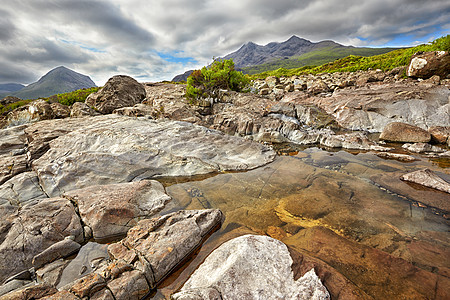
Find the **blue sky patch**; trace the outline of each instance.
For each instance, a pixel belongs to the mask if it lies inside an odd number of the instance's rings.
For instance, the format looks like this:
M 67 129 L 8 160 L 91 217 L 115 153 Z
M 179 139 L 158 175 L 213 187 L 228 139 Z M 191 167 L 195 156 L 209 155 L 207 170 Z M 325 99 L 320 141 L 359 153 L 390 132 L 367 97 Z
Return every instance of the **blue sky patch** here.
M 183 56 L 184 52 L 182 51 L 162 52 L 160 52 L 156 51 L 159 57 L 160 57 L 166 61 L 176 63 L 180 63 L 184 65 L 190 63 L 198 63 L 198 61 L 192 57 L 189 57 Z

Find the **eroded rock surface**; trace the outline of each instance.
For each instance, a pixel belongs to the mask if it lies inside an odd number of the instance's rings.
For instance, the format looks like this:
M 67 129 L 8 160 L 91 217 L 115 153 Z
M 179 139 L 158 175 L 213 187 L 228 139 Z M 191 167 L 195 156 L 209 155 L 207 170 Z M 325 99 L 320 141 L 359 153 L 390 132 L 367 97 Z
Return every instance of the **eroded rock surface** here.
M 234 239 L 223 244 L 211 253 L 184 285 L 180 292 L 171 296 L 175 300 L 194 299 L 276 299 L 280 298 L 287 299 L 331 299 L 328 292 L 312 269 L 296 281 L 291 267 L 293 262 L 287 247 L 282 242 L 266 236 L 246 235 Z
M 113 115 L 89 119 L 89 123 L 77 130 L 51 141 L 50 150 L 32 164 L 39 177 L 42 188 L 50 196 L 56 196 L 68 191 L 93 185 L 137 181 L 142 179 L 166 176 L 184 176 L 229 170 L 247 170 L 266 164 L 274 159 L 275 153 L 267 147 L 256 143 L 225 135 L 221 133 L 187 123 L 163 120 L 157 121 L 145 119 L 135 119 Z
M 431 135 L 427 131 L 416 126 L 404 123 L 398 122 L 394 122 L 388 124 L 383 130 L 379 138 L 386 141 L 401 142 L 424 143 L 428 143 L 431 139 Z
M 153 180 L 145 180 L 138 182 L 93 186 L 78 190 L 66 193 L 64 197 L 72 200 L 77 205 L 82 221 L 92 229 L 94 239 L 105 239 L 126 234 L 129 229 L 137 224 L 140 219 L 153 217 L 157 212 L 164 208 L 164 206 L 171 198 L 165 192 L 164 188 L 161 183 Z
M 437 175 L 429 169 L 424 169 L 405 174 L 401 176 L 402 180 L 419 184 L 424 186 L 429 187 L 448 193 L 450 193 L 450 183 L 446 181 Z

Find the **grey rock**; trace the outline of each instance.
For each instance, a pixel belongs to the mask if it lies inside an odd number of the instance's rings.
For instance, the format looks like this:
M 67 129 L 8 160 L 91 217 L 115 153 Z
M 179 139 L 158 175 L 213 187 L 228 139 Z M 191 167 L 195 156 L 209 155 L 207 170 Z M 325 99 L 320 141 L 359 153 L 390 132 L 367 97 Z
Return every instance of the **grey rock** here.
M 1 185 L 0 186 L 0 203 L 7 203 L 18 208 L 24 205 L 28 201 L 35 199 L 47 198 L 46 194 L 42 190 L 39 184 L 39 180 L 35 172 L 25 172 L 17 175 L 13 177 Z
M 13 152 L 16 150 L 20 150 L 24 149 L 27 141 L 24 130 L 29 125 L 19 125 L 21 126 L 16 126 L 9 128 L 0 129 L 0 155 L 8 155 L 13 156 Z
M 77 130 L 51 141 L 50 150 L 37 160 L 33 162 L 33 168 L 37 173 L 43 190 L 50 196 L 59 195 L 67 191 L 94 185 L 135 181 L 143 179 L 165 176 L 187 176 L 227 170 L 247 170 L 266 164 L 274 159 L 275 153 L 265 146 L 235 137 L 226 136 L 219 132 L 187 123 L 163 120 L 135 119 L 113 115 L 108 115 L 89 119 L 89 123 Z
M 17 290 L 12 291 L 2 296 L 0 300 L 16 300 L 21 299 L 19 300 L 26 299 L 40 299 L 50 295 L 55 294 L 58 290 L 51 286 L 47 284 L 39 284 L 37 285 L 33 284 L 29 284 Z
M 331 91 L 331 90 L 327 84 L 322 80 L 318 79 L 318 80 L 311 81 L 307 83 L 307 91 L 313 94 L 326 93 Z
M 86 103 L 80 102 L 75 102 L 72 106 L 71 108 L 70 117 L 75 118 L 100 115 L 100 114 L 88 105 Z
M 158 111 L 153 107 L 145 104 L 140 103 L 138 104 L 137 104 L 132 107 L 125 107 L 117 109 L 116 109 L 111 113 L 115 114 L 134 117 L 149 116 L 155 117 L 158 115 Z
M 59 284 L 61 276 L 63 271 L 69 263 L 71 261 L 62 259 L 58 259 L 51 263 L 47 264 L 41 268 L 36 270 L 36 279 L 38 283 L 46 283 L 50 285 L 55 287 Z
M 28 168 L 27 157 L 24 153 L 23 155 L 8 156 L 6 155 L 0 156 L 0 184 L 2 184 L 16 175 L 26 171 Z
M 17 290 L 26 286 L 33 283 L 29 280 L 20 280 L 14 279 L 0 286 L 0 297 L 12 291 Z
M 428 152 L 439 153 L 446 151 L 436 146 L 426 143 L 418 143 L 410 144 L 412 143 L 407 143 L 401 146 L 403 148 L 411 152 L 418 153 Z
M 82 221 L 92 229 L 93 237 L 98 240 L 101 239 L 106 239 L 123 235 L 141 219 L 153 217 L 158 212 L 163 209 L 165 205 L 171 198 L 166 194 L 162 184 L 153 180 L 145 180 L 138 182 L 93 186 L 82 189 L 69 192 L 64 195 L 64 197 L 70 199 L 77 205 Z
M 130 107 L 142 102 L 146 96 L 146 92 L 144 86 L 131 77 L 123 75 L 117 75 L 109 79 L 103 88 L 96 92 L 89 95 L 85 102 L 88 106 L 92 106 L 100 112 L 104 114 L 112 113 L 116 109 L 126 107 Z
M 69 106 L 61 104 L 62 103 L 56 102 L 55 103 L 51 103 L 50 106 L 54 114 L 54 118 L 58 118 L 61 119 L 66 118 L 70 116 L 71 110 Z
M 75 236 L 75 241 L 82 242 L 83 238 L 82 226 L 73 206 L 69 201 L 61 198 L 35 200 L 24 205 L 13 220 L 5 234 L 0 246 L 0 279 L 2 281 L 13 274 L 20 272 L 31 267 L 32 258 L 54 244 L 71 235 Z
M 209 297 L 201 299 L 331 299 L 328 292 L 312 269 L 296 281 L 291 268 L 293 262 L 288 249 L 282 242 L 266 236 L 245 235 L 226 242 L 212 252 L 191 276 L 178 293 L 172 295 L 172 300 L 187 299 L 192 295 L 192 299 L 199 299 L 197 295 Z
M 15 126 L 48 119 L 53 119 L 54 115 L 53 111 L 49 103 L 41 99 L 38 99 L 26 105 L 20 107 L 11 112 L 7 116 L 7 127 Z
M 428 187 L 433 188 L 450 194 L 450 183 L 446 181 L 440 177 L 430 169 L 424 169 L 402 175 L 400 178 L 402 180 L 419 184 Z
M 108 248 L 109 253 L 114 260 L 123 260 L 129 264 L 135 263 L 136 268 L 143 272 L 152 289 L 182 261 L 200 245 L 207 234 L 220 225 L 222 217 L 222 213 L 218 210 L 211 210 L 191 211 L 181 211 L 157 218 L 139 221 L 138 225 L 129 230 L 126 238 L 115 244 L 111 244 Z
M 44 265 L 54 261 L 57 259 L 67 257 L 75 253 L 80 249 L 81 245 L 78 243 L 70 239 L 65 239 L 52 245 L 46 249 L 42 252 L 33 257 L 32 264 L 34 268 L 38 269 Z

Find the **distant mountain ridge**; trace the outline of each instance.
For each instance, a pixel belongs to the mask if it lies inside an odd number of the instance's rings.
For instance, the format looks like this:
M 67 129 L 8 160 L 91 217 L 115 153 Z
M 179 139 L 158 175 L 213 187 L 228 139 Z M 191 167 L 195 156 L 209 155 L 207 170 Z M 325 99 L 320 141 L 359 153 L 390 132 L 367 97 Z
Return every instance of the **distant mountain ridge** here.
M 48 97 L 56 94 L 70 92 L 76 90 L 85 88 L 96 87 L 96 85 L 89 76 L 83 75 L 67 68 L 63 66 L 60 66 L 50 71 L 42 77 L 36 82 L 24 87 L 18 91 L 7 94 L 23 99 L 34 99 L 42 97 Z
M 243 45 L 238 50 L 218 59 L 233 59 L 236 68 L 246 74 L 252 74 L 284 68 L 288 69 L 297 68 L 308 65 L 321 65 L 350 55 L 367 56 L 371 56 L 386 53 L 396 49 L 397 48 L 372 48 L 345 46 L 337 43 L 333 41 L 327 40 L 315 43 L 294 35 L 284 42 L 272 42 L 263 46 L 250 42 Z M 187 80 L 187 73 L 174 77 L 173 81 Z
M 5 84 L 0 84 L 0 94 L 9 93 L 18 91 L 26 86 L 16 83 L 7 83 Z

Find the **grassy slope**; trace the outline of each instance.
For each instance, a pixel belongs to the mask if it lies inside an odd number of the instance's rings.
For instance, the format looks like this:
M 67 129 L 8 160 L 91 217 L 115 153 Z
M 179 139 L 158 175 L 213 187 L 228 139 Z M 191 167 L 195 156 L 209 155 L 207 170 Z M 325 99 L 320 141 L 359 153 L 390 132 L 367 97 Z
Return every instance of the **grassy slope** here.
M 318 66 L 350 55 L 369 56 L 383 54 L 397 49 L 395 48 L 359 48 L 341 47 L 331 46 L 319 50 L 310 52 L 297 57 L 285 59 L 279 59 L 265 64 L 243 68 L 243 73 L 248 74 L 255 74 L 275 70 L 280 68 L 291 69 L 307 66 Z
M 251 79 L 261 78 L 265 78 L 268 76 L 273 76 L 282 77 L 305 74 L 331 73 L 336 72 L 352 72 L 360 70 L 377 69 L 381 69 L 385 71 L 391 70 L 397 67 L 408 65 L 412 55 L 417 52 L 422 51 L 450 51 L 450 34 L 434 41 L 433 43 L 425 45 L 420 45 L 415 47 L 396 50 L 384 54 L 367 57 L 351 55 L 319 66 L 308 66 L 292 69 L 280 68 L 276 70 L 264 72 L 257 74 L 251 75 Z

